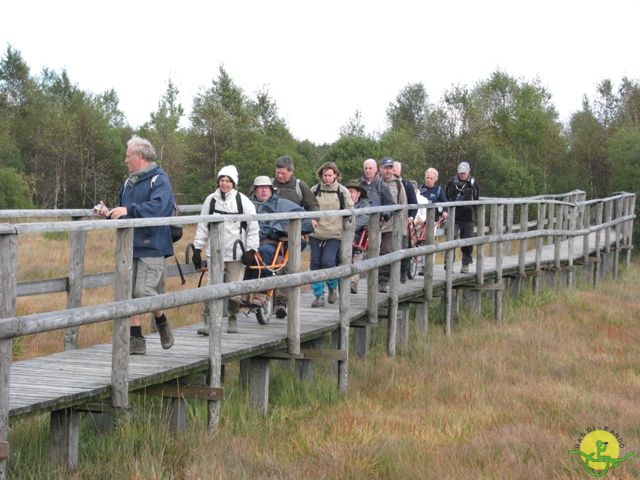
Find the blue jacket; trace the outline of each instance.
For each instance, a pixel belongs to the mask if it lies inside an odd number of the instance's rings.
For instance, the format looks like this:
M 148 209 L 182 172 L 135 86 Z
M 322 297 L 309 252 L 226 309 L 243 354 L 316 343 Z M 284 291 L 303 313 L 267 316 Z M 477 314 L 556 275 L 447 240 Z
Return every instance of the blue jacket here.
M 255 205 L 257 213 L 273 213 L 304 212 L 304 208 L 293 202 L 287 199 L 279 197 L 275 192 L 269 199 L 261 203 L 253 195 L 251 199 Z M 275 220 L 263 220 L 259 222 L 260 232 L 260 241 L 268 239 L 275 240 L 288 236 L 288 220 L 280 219 Z M 301 234 L 313 233 L 313 229 L 311 219 L 302 219 L 301 226 Z
M 166 173 L 159 167 L 155 167 L 145 174 L 131 186 L 128 179 L 119 192 L 119 205 L 127 208 L 127 218 L 172 217 L 175 201 L 170 182 Z M 169 225 L 153 227 L 140 227 L 134 229 L 134 239 L 133 258 L 148 257 L 166 257 L 174 254 Z
M 419 186 L 420 194 L 424 197 L 428 199 L 430 203 L 448 202 L 448 200 L 444 190 L 441 186 L 435 185 L 431 188 L 425 187 L 427 186 L 423 184 Z M 435 221 L 438 221 L 444 211 L 447 211 L 447 208 L 440 207 L 436 210 L 435 217 Z

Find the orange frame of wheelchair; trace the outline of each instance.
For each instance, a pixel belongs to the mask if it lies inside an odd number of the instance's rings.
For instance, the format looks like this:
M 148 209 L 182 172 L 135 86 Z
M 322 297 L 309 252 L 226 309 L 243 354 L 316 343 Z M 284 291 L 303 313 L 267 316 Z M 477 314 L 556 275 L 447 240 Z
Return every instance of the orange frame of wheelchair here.
M 288 256 L 287 239 L 281 239 L 276 242 L 276 247 L 271 265 L 266 265 L 258 252 L 256 252 L 256 264 L 248 266 L 249 269 L 254 270 L 258 270 L 260 274 L 265 270 L 276 273 L 285 267 L 288 261 Z

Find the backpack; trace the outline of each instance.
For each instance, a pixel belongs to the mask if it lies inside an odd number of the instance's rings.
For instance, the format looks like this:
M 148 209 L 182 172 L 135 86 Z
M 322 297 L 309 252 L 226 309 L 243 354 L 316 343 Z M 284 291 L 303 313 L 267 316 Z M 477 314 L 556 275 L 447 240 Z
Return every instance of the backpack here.
M 171 235 L 172 243 L 176 243 L 182 238 L 183 234 L 183 227 L 180 225 L 170 225 L 170 231 Z M 180 216 L 180 211 L 175 201 L 175 196 L 174 198 L 174 203 L 172 209 L 171 216 L 176 216 L 174 217 Z M 151 178 L 150 187 L 152 190 L 159 175 L 158 173 Z M 172 194 L 173 197 L 173 191 Z
M 295 191 L 298 198 L 298 205 L 302 205 L 301 204 L 303 200 L 303 196 L 300 185 L 300 179 L 296 177 L 295 187 Z M 287 188 L 278 187 L 278 190 L 287 190 L 289 191 L 293 189 Z M 272 178 L 271 177 L 272 185 L 276 179 Z
M 340 209 L 341 210 L 345 208 L 344 191 L 342 190 L 343 186 L 339 185 L 338 189 L 334 191 L 334 190 L 329 191 L 327 190 L 323 190 L 321 191 L 321 186 L 322 185 L 318 184 L 313 192 L 315 197 L 318 197 L 321 192 L 325 193 L 334 193 L 338 196 Z
M 176 243 L 182 238 L 183 234 L 183 227 L 180 225 L 170 225 L 170 232 L 172 243 Z M 179 262 L 175 254 L 174 257 L 181 281 L 181 283 L 183 286 L 186 282 L 184 275 Z M 180 215 L 180 211 L 175 201 L 175 197 L 172 191 L 172 195 L 174 199 L 171 215 L 176 217 Z M 151 178 L 150 187 L 152 190 L 159 175 L 158 173 Z
M 215 209 L 215 204 L 216 200 L 215 197 L 212 197 L 209 208 L 209 214 L 211 215 L 215 213 L 225 215 L 230 214 L 230 212 L 219 211 Z M 241 196 L 240 192 L 236 190 L 236 194 L 237 214 L 243 214 L 243 208 Z M 247 231 L 247 221 L 241 221 L 240 226 L 240 234 L 242 234 L 242 230 Z

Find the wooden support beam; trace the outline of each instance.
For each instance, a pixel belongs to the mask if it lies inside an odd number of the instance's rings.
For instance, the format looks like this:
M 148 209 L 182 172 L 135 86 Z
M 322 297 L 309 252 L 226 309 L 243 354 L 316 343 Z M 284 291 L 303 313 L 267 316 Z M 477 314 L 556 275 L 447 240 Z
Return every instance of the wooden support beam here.
M 292 359 L 301 360 L 319 360 L 342 361 L 348 360 L 348 352 L 341 350 L 325 349 L 306 348 L 302 349 L 300 354 L 289 354 L 288 352 L 282 351 L 269 352 L 262 355 L 258 358 L 281 360 L 288 360 Z
M 0 460 L 5 460 L 9 458 L 10 453 L 10 449 L 9 442 L 7 441 L 0 441 Z
M 146 395 L 154 395 L 163 397 L 178 398 L 213 401 L 222 401 L 224 398 L 224 388 L 220 387 L 212 387 L 201 385 L 186 385 L 173 383 L 171 384 L 156 385 L 145 388 Z
M 268 415 L 269 390 L 269 359 L 258 357 L 254 357 L 249 366 L 249 394 L 251 406 L 264 416 Z
M 50 454 L 52 461 L 63 463 L 68 469 L 73 470 L 77 468 L 78 464 L 79 430 L 79 413 L 73 409 L 64 409 L 51 412 L 50 421 L 50 429 L 51 433 L 50 444 Z
M 505 285 L 502 281 L 501 283 L 490 284 L 476 285 L 460 285 L 455 287 L 456 290 L 467 290 L 488 291 L 494 291 L 499 290 L 503 291 L 505 289 Z
M 360 327 L 355 330 L 354 341 L 354 349 L 355 353 L 358 358 L 365 358 L 369 351 L 371 338 L 371 324 L 365 323 L 358 325 L 354 325 L 353 323 L 349 325 L 352 327 Z
M 304 355 L 302 353 L 294 354 L 289 353 L 285 351 L 276 351 L 270 352 L 265 353 L 260 356 L 261 358 L 279 360 L 290 360 L 294 359 L 296 360 L 300 360 L 304 359 Z

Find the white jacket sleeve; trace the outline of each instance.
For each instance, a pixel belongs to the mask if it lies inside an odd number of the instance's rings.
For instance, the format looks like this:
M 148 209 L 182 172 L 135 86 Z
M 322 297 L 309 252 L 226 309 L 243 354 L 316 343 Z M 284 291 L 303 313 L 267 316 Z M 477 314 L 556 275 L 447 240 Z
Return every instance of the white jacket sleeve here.
M 209 232 L 208 223 L 200 222 L 197 226 L 195 236 L 193 242 L 195 248 L 201 250 L 206 248 L 206 256 L 209 257 L 210 255 L 209 242 Z M 209 215 L 209 209 L 213 194 L 210 194 L 205 200 L 202 206 L 201 210 L 200 215 Z
M 248 250 L 252 249 L 257 251 L 259 247 L 259 221 L 254 220 L 247 222 L 247 228 L 245 242 L 245 248 Z M 256 214 L 256 210 L 255 206 L 251 200 L 243 194 L 242 195 L 243 213 L 255 215 Z

